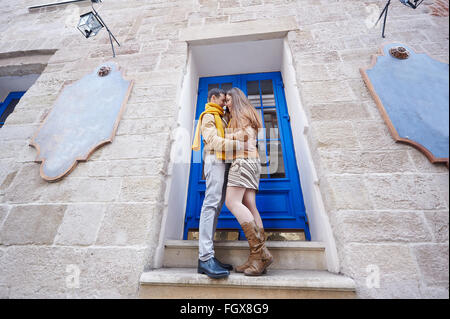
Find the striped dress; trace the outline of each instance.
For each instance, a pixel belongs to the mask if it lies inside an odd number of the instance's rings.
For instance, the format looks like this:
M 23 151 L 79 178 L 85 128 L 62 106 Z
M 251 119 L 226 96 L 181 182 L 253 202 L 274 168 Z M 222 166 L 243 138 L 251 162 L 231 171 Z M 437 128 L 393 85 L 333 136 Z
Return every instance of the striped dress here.
M 260 158 L 236 158 L 231 165 L 229 172 L 228 178 L 228 182 L 227 186 L 234 186 L 248 188 L 257 190 L 259 189 L 259 185 L 261 170 Z
M 258 190 L 259 189 L 259 185 L 261 170 L 261 165 L 259 155 L 256 149 L 256 138 L 257 132 L 252 129 L 246 131 L 250 134 L 249 144 L 252 140 L 255 144 L 255 151 L 251 152 L 245 151 L 238 151 L 237 156 L 234 158 L 229 170 L 227 186 L 232 186 L 241 187 Z

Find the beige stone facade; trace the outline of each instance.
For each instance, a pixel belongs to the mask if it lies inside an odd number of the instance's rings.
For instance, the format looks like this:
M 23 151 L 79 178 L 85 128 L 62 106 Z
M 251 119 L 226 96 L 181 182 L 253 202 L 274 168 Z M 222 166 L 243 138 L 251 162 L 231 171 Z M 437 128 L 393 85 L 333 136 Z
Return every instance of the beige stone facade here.
M 0 298 L 136 298 L 139 294 L 141 273 L 160 266 L 158 250 L 164 237 L 162 230 L 170 220 L 172 197 L 178 196 L 174 181 L 179 176 L 171 161 L 172 148 L 177 139 L 173 132 L 182 121 L 183 93 L 187 85 L 197 86 L 198 78 L 186 83 L 192 46 L 279 38 L 286 42 L 291 55 L 296 85 L 306 123 L 301 132 L 293 123 L 293 136 L 305 136 L 317 179 L 315 183 L 325 213 L 323 219 L 330 231 L 332 265 L 324 268 L 354 279 L 358 298 L 448 298 L 449 200 L 449 171 L 445 165 L 431 164 L 423 154 L 414 148 L 394 141 L 362 79 L 359 68 L 368 66 L 383 42 L 400 41 L 448 63 L 449 15 L 432 15 L 431 0 L 414 11 L 392 1 L 384 40 L 380 28 L 372 28 L 385 1 L 365 0 L 146 0 L 105 0 L 98 10 L 122 46 L 115 46 L 117 57 L 113 60 L 108 34 L 103 29 L 95 38 L 85 39 L 75 27 L 80 14 L 90 11 L 90 1 L 35 10 L 27 8 L 47 1 L 31 0 L 3 0 L 0 10 L 0 84 L 33 74 L 39 75 L 0 130 Z M 72 173 L 57 183 L 49 183 L 40 178 L 35 149 L 28 144 L 50 110 L 65 82 L 78 80 L 105 61 L 115 61 L 135 83 L 114 141 L 95 152 L 87 162 L 80 163 Z M 367 284 L 374 271 L 378 273 L 378 285 Z M 322 236 L 313 232 L 313 238 Z

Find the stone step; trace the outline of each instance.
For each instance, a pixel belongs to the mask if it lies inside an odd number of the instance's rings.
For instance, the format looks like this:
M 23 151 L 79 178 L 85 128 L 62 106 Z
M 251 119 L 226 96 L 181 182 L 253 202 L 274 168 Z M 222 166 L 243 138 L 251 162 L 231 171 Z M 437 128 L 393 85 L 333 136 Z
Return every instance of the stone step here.
M 274 261 L 270 268 L 275 269 L 296 270 L 294 269 L 313 270 L 326 270 L 327 268 L 325 253 L 325 246 L 322 242 L 300 241 L 267 241 L 266 245 L 274 257 Z M 172 268 L 180 267 L 187 268 L 197 267 L 198 259 L 198 240 L 168 240 L 165 244 L 165 251 L 163 267 Z M 236 265 L 242 264 L 247 260 L 249 253 L 248 241 L 218 241 L 214 243 L 215 251 L 215 255 L 221 262 Z
M 255 277 L 250 277 L 240 273 L 231 272 L 229 278 L 219 279 L 212 279 L 203 274 L 198 274 L 196 268 L 162 268 L 142 273 L 140 279 L 139 298 L 146 299 L 182 299 L 191 298 L 222 299 L 259 299 L 268 298 L 272 299 L 281 298 L 295 299 L 320 298 L 356 298 L 354 282 L 351 278 L 321 270 L 285 270 L 269 268 L 266 275 Z

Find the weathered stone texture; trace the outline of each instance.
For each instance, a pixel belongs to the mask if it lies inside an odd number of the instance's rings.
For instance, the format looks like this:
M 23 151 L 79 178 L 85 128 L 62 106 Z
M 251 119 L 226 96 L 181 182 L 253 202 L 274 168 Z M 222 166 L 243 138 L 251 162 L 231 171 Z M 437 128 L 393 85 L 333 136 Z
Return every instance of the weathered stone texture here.
M 367 177 L 369 191 L 373 200 L 375 207 L 379 209 L 415 209 L 420 210 L 422 209 L 431 210 L 443 209 L 447 207 L 444 197 L 441 192 L 441 188 L 437 185 L 433 176 L 411 174 L 411 175 L 392 174 L 388 176 L 371 175 Z
M 320 180 L 321 191 L 330 219 L 342 265 L 342 272 L 353 277 L 357 281 L 359 296 L 365 298 L 448 298 L 448 279 L 432 282 L 425 280 L 416 260 L 426 263 L 429 257 L 421 250 L 421 255 L 409 243 L 423 244 L 438 255 L 428 270 L 440 278 L 445 271 L 441 266 L 448 263 L 439 243 L 448 243 L 448 167 L 432 164 L 424 155 L 412 147 L 395 142 L 362 80 L 358 68 L 370 66 L 372 55 L 377 53 L 380 45 L 385 42 L 396 41 L 403 42 L 444 61 L 448 61 L 448 18 L 440 19 L 429 16 L 429 9 L 423 6 L 416 10 L 408 10 L 400 4 L 393 4 L 390 8 L 385 40 L 381 38 L 381 28 L 370 29 L 377 19 L 382 8 L 374 1 L 356 1 L 332 2 L 325 6 L 320 1 L 302 2 L 297 11 L 297 20 L 302 27 L 299 31 L 289 33 L 289 43 L 294 55 L 300 92 L 311 127 L 308 137 Z M 371 258 L 370 262 L 384 268 L 380 289 L 367 289 L 365 281 L 367 275 L 364 271 L 369 262 L 360 262 L 366 258 Z M 394 273 L 403 267 L 409 271 L 400 281 Z M 390 262 L 389 258 L 394 258 L 392 268 L 382 266 Z M 394 247 L 399 253 L 388 254 Z M 329 12 L 326 8 L 330 5 L 334 10 Z M 420 29 L 419 33 L 406 31 Z
M 152 225 L 160 225 L 161 217 L 161 207 L 153 204 L 120 204 L 108 207 L 96 242 L 97 245 L 114 246 L 145 246 L 147 243 L 156 241 L 155 235 L 158 233 L 150 231 Z
M 427 212 L 424 215 L 429 226 L 434 236 L 434 241 L 439 242 L 448 242 L 449 236 L 449 210 L 443 210 L 445 211 Z
M 448 243 L 439 245 L 431 244 L 414 245 L 413 248 L 424 281 L 427 286 L 447 286 L 448 290 L 449 274 L 449 248 Z
M 60 182 L 49 184 L 39 177 L 39 164 L 35 163 L 36 150 L 28 145 L 32 135 L 48 114 L 64 83 L 78 80 L 101 63 L 113 59 L 108 36 L 104 31 L 87 41 L 74 27 L 80 14 L 89 11 L 88 2 L 28 12 L 29 1 L 2 1 L 0 16 L 0 71 L 6 54 L 19 59 L 24 51 L 55 50 L 40 77 L 24 96 L 0 132 L 0 273 L 0 298 L 109 298 L 137 297 L 139 274 L 152 263 L 160 231 L 172 129 L 176 127 L 179 108 L 177 101 L 187 60 L 188 46 L 178 38 L 181 29 L 188 27 L 203 27 L 260 21 L 276 18 L 294 18 L 299 29 L 289 32 L 287 38 L 292 54 L 299 92 L 310 126 L 307 137 L 319 178 L 319 186 L 335 237 L 341 265 L 341 272 L 355 278 L 360 298 L 448 298 L 448 220 L 449 198 L 448 169 L 443 165 L 431 164 L 425 156 L 414 148 L 394 141 L 362 79 L 358 68 L 367 67 L 383 42 L 401 41 L 448 63 L 448 12 L 436 11 L 442 1 L 431 7 L 427 4 L 413 11 L 394 1 L 390 9 L 385 39 L 381 38 L 381 27 L 372 28 L 384 4 L 371 0 L 301 0 L 297 1 L 275 0 L 122 1 L 110 0 L 102 5 L 102 15 L 120 42 L 115 60 L 135 83 L 113 143 L 104 146 Z M 367 284 L 371 264 L 380 269 L 380 288 L 370 288 Z M 79 288 L 71 288 L 67 284 L 72 264 L 80 271 Z M 26 62 L 21 71 L 37 69 Z
M 52 244 L 58 228 L 63 218 L 66 207 L 65 205 L 29 205 L 25 206 L 17 206 L 12 208 L 0 231 L 0 243 L 3 245 L 18 245 L 33 244 L 37 245 L 48 244 L 46 245 Z
M 15 269 L 15 271 L 8 271 L 5 276 L 1 277 L 0 286 L 9 287 L 9 298 L 133 298 L 137 294 L 139 278 L 143 268 L 143 263 L 145 254 L 144 249 L 122 248 L 89 248 L 34 246 L 11 246 L 0 259 L 0 269 Z
M 6 218 L 9 211 L 9 207 L 5 205 L 1 205 L 0 208 L 0 226 L 1 226 L 3 222 Z
M 56 235 L 55 240 L 55 245 L 74 246 L 87 246 L 95 243 L 98 231 L 104 215 L 104 206 L 100 204 L 78 204 L 74 205 L 69 205 Z
M 341 254 L 342 258 L 342 271 L 352 276 L 358 283 L 357 293 L 360 298 L 421 298 L 418 282 L 420 279 L 415 259 L 410 247 L 406 245 L 390 244 L 355 244 L 346 244 Z

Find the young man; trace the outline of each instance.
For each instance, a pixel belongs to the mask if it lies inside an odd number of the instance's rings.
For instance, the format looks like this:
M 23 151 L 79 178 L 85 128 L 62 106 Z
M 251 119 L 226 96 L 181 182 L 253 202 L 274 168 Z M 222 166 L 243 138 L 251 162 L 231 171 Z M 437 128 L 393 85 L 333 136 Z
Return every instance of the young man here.
M 244 149 L 247 143 L 239 143 L 239 141 L 226 139 L 224 133 L 228 123 L 225 118 L 223 108 L 225 105 L 225 93 L 222 89 L 214 88 L 208 92 L 208 102 L 205 107 L 205 111 L 200 116 L 195 135 L 193 149 L 200 150 L 200 130 L 204 140 L 204 172 L 206 179 L 206 190 L 200 217 L 199 230 L 199 249 L 198 272 L 207 275 L 212 278 L 223 278 L 229 276 L 229 271 L 233 269 L 232 265 L 224 264 L 215 258 L 214 253 L 213 239 L 216 228 L 219 215 L 225 200 L 227 181 L 227 177 L 230 164 L 225 162 L 225 151 Z

